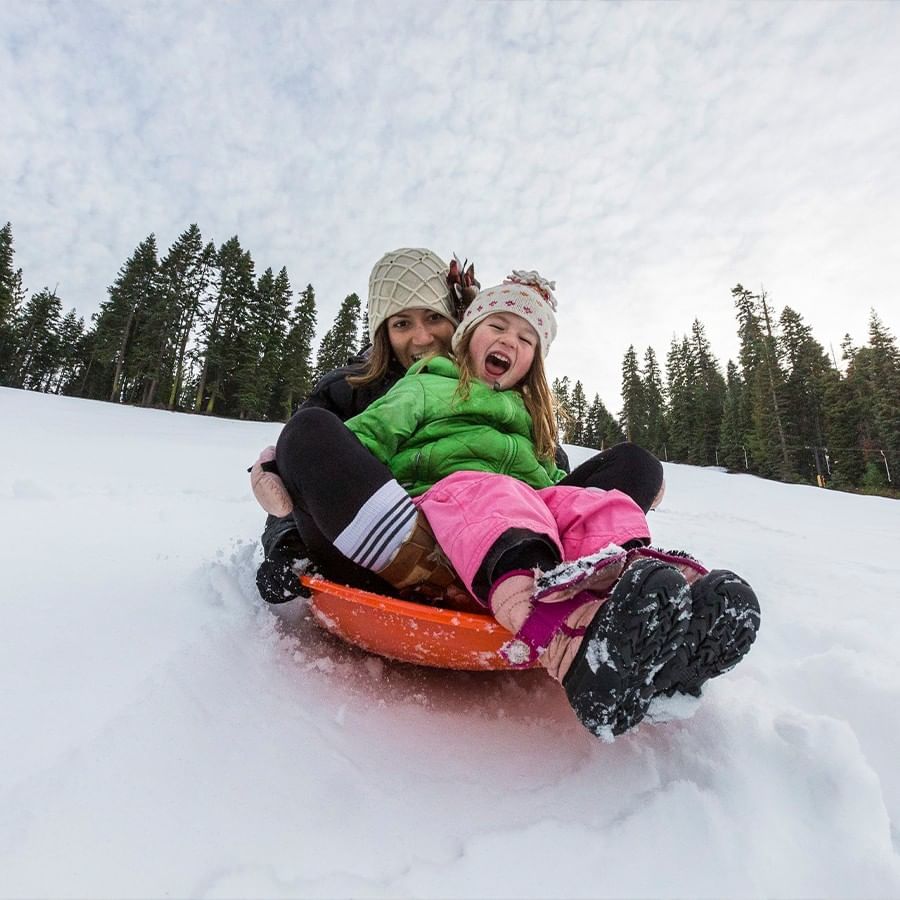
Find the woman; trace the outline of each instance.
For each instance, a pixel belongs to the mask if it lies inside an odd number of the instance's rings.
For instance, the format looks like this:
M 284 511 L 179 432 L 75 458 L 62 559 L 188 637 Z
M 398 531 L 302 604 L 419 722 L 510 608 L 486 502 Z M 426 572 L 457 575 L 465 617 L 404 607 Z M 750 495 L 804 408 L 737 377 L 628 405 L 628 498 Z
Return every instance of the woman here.
M 431 353 L 448 354 L 459 313 L 478 291 L 472 267 L 461 267 L 456 259 L 449 267 L 433 252 L 423 249 L 403 248 L 385 254 L 374 267 L 369 280 L 368 315 L 371 346 L 364 356 L 325 376 L 298 410 L 295 428 L 308 409 L 327 409 L 343 421 L 357 415 L 386 393 L 416 360 Z M 260 595 L 270 603 L 283 603 L 303 592 L 293 568 L 295 560 L 309 558 L 322 573 L 333 580 L 384 593 L 428 579 L 439 589 L 451 581 L 425 523 L 414 531 L 411 542 L 417 552 L 403 555 L 402 571 L 387 572 L 388 581 L 350 562 L 324 537 L 306 511 L 295 506 L 290 514 L 270 515 L 262 537 L 265 558 L 256 575 Z M 562 481 L 563 485 L 617 489 L 631 496 L 645 512 L 659 503 L 662 493 L 662 466 L 653 455 L 633 444 L 622 443 L 590 458 Z M 293 506 L 277 474 L 273 452 L 264 453 L 253 468 L 254 491 L 266 511 L 286 513 Z M 335 504 L 351 499 L 337 482 L 333 486 Z M 560 468 L 569 471 L 568 459 L 560 448 L 556 461 Z
M 325 375 L 298 409 L 326 408 L 343 421 L 357 415 L 388 391 L 414 361 L 428 354 L 447 354 L 456 325 L 455 306 L 458 294 L 477 292 L 473 267 L 463 273 L 455 260 L 452 278 L 450 268 L 432 251 L 419 248 L 402 248 L 383 255 L 370 274 L 367 309 L 371 347 L 347 365 Z M 297 508 L 283 516 L 269 515 L 261 540 L 266 557 L 257 572 L 257 585 L 262 598 L 271 603 L 286 602 L 302 590 L 292 566 L 295 560 L 308 558 L 332 579 L 372 590 L 388 591 L 391 586 L 346 559 L 324 538 L 304 510 Z M 258 478 L 261 472 L 276 472 L 274 462 L 261 459 L 255 467 Z M 334 493 L 339 498 L 341 485 L 334 484 Z M 265 504 L 270 511 L 278 508 L 277 503 Z

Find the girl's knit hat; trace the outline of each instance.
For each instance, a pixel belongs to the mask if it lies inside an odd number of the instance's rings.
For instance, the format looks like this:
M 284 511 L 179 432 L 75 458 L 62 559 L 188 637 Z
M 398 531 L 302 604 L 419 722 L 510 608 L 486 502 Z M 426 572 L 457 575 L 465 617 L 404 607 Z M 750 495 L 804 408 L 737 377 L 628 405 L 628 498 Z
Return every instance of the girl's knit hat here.
M 422 308 L 433 310 L 448 318 L 455 324 L 458 320 L 455 310 L 454 295 L 451 286 L 448 282 L 449 266 L 434 253 L 424 248 L 402 248 L 387 253 L 376 263 L 369 278 L 368 305 L 369 337 L 373 341 L 379 326 L 389 317 L 409 309 Z
M 452 349 L 456 352 L 464 335 L 473 329 L 479 321 L 495 313 L 505 312 L 517 315 L 529 322 L 538 334 L 542 353 L 545 358 L 557 332 L 556 314 L 557 302 L 553 293 L 555 282 L 544 279 L 535 271 L 514 270 L 502 284 L 482 290 L 467 308 L 452 340 Z

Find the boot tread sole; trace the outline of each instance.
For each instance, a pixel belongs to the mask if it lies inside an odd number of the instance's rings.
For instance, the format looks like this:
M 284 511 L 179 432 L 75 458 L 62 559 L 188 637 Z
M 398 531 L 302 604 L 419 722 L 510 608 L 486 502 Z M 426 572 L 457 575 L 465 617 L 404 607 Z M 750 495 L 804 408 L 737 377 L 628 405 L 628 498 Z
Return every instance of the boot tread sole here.
M 598 611 L 587 628 L 584 638 L 563 682 L 569 701 L 582 723 L 597 736 L 620 735 L 641 721 L 655 692 L 653 676 L 674 657 L 683 641 L 691 617 L 684 614 L 690 601 L 689 589 L 682 575 L 671 565 L 655 560 L 641 560 L 624 573 L 609 599 Z
M 670 696 L 678 692 L 699 696 L 702 684 L 733 669 L 747 653 L 756 638 L 760 620 L 759 604 L 750 586 L 734 576 L 722 579 L 709 589 L 694 595 L 694 607 L 692 617 L 684 643 L 669 665 L 659 672 L 655 681 L 657 690 Z

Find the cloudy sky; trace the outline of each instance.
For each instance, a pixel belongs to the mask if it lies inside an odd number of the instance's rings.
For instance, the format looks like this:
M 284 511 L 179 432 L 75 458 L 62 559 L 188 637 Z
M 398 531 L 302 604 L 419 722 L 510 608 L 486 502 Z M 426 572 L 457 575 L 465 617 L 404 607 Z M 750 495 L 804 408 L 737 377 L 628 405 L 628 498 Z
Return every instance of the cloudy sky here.
M 862 344 L 871 305 L 897 334 L 900 314 L 900 3 L 421 3 L 26 3 L 0 0 L 0 220 L 11 222 L 27 288 L 57 285 L 63 304 L 89 317 L 134 246 L 152 230 L 163 250 L 193 221 L 218 245 L 236 233 L 260 270 L 286 266 L 295 289 L 312 281 L 319 297 L 321 334 L 347 292 L 365 293 L 370 267 L 385 250 L 409 244 L 474 258 L 483 286 L 499 282 L 511 268 L 535 268 L 558 283 L 560 334 L 548 360 L 551 375 L 576 377 L 618 411 L 621 359 L 630 342 L 659 354 L 699 316 L 722 363 L 737 349 L 730 290 L 738 281 L 802 312 L 827 350 L 848 331 Z

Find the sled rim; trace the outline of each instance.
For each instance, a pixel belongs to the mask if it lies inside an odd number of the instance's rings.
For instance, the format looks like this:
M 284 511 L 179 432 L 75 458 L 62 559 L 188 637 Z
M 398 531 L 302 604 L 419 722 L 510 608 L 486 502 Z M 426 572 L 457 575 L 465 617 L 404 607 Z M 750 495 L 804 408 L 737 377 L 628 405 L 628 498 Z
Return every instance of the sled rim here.
M 444 624 L 469 630 L 493 633 L 501 633 L 505 631 L 494 618 L 486 614 L 471 613 L 426 605 L 343 585 L 318 577 L 305 575 L 300 577 L 301 583 L 315 593 L 329 593 L 354 604 L 381 610 L 394 612 L 404 617 L 436 624 Z
M 342 639 L 369 652 L 398 661 L 438 668 L 477 671 L 507 671 L 524 668 L 510 663 L 502 649 L 515 638 L 490 615 L 429 606 L 331 582 L 318 576 L 300 576 L 301 583 L 312 592 L 310 608 L 318 624 Z

